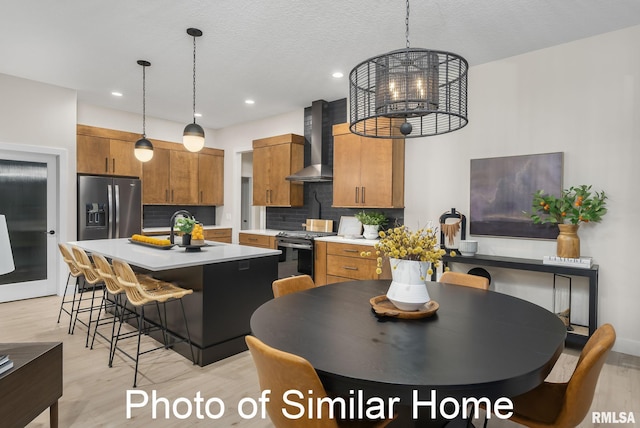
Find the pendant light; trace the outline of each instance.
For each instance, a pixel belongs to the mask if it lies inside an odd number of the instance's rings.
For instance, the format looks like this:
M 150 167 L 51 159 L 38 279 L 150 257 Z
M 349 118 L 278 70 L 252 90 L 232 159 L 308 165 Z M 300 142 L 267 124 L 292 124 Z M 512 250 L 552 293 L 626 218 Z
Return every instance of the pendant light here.
M 136 63 L 143 67 L 143 123 L 142 138 L 135 143 L 134 153 L 136 158 L 142 162 L 147 162 L 153 158 L 153 145 L 146 137 L 146 67 L 151 66 L 150 62 L 143 60 L 138 60 Z
M 196 37 L 200 37 L 203 34 L 201 30 L 194 28 L 189 28 L 186 30 L 189 35 L 193 37 L 193 123 L 190 123 L 185 127 L 183 135 L 183 143 L 186 149 L 192 152 L 198 152 L 204 147 L 205 139 L 204 129 L 196 123 L 195 115 L 196 111 L 195 109 L 196 101 Z
M 401 49 L 371 58 L 357 65 L 350 73 L 350 129 L 353 133 L 367 137 L 382 138 L 412 138 L 430 136 L 447 133 L 462 128 L 468 123 L 467 112 L 467 80 L 468 62 L 460 56 L 449 52 L 409 47 L 409 0 L 407 0 L 405 25 L 406 29 L 406 47 Z

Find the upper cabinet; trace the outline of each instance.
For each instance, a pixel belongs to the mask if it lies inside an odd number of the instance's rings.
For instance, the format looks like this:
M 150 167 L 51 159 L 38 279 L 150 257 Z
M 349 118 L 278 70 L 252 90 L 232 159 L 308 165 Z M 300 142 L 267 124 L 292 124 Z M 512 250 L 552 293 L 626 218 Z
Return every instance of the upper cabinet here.
M 143 163 L 143 204 L 171 204 L 170 188 L 171 156 L 171 150 L 160 148 L 154 146 L 154 153 L 153 157 L 150 161 Z
M 133 146 L 139 135 L 135 134 L 92 127 L 77 125 L 77 173 L 125 176 L 140 177 L 142 172 L 141 163 L 133 156 Z
M 198 203 L 204 205 L 224 205 L 224 151 L 218 150 L 214 153 L 198 153 L 198 189 L 199 187 Z
M 224 205 L 224 150 L 204 148 L 198 154 L 187 151 L 182 144 L 156 140 L 151 140 L 154 147 L 154 156 L 149 162 L 143 163 L 137 160 L 134 155 L 134 145 L 140 135 L 121 131 L 78 125 L 77 146 L 77 173 L 108 175 L 134 176 L 142 178 L 143 192 L 143 205 Z
M 286 177 L 302 169 L 304 165 L 304 137 L 292 134 L 286 134 L 278 136 L 256 140 L 253 141 L 253 205 L 265 206 L 298 207 L 303 206 L 303 184 L 289 181 Z
M 348 123 L 333 125 L 334 160 L 333 165 L 333 207 L 372 208 L 404 208 L 404 173 L 405 143 L 404 139 L 386 139 L 362 137 L 350 132 Z

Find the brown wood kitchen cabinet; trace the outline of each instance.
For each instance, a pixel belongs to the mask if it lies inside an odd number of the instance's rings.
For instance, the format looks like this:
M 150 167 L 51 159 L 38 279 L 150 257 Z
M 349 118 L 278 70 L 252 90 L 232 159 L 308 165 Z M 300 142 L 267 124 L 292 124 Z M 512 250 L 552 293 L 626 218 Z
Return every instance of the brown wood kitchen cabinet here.
M 404 208 L 404 173 L 405 143 L 404 139 L 386 139 L 362 137 L 350 132 L 348 123 L 333 125 L 334 147 L 333 180 L 333 207 Z
M 203 205 L 224 205 L 224 155 L 222 150 L 218 150 L 213 154 L 205 153 L 198 153 L 198 187 L 199 191 L 198 198 L 198 204 Z
M 154 157 L 148 162 L 144 163 L 137 160 L 134 155 L 134 143 L 141 138 L 139 134 L 84 125 L 77 125 L 77 172 L 87 174 L 127 176 L 141 177 L 143 186 L 143 204 L 152 205 L 222 205 L 224 201 L 224 150 L 204 147 L 198 154 L 187 151 L 182 144 L 158 140 L 151 140 L 154 147 Z
M 253 205 L 264 206 L 298 207 L 303 206 L 303 183 L 297 183 L 286 180 L 286 177 L 302 169 L 304 165 L 304 137 L 292 133 L 278 136 L 255 140 L 253 142 Z
M 141 177 L 142 169 L 141 163 L 136 159 L 133 153 L 135 141 L 141 137 L 137 134 L 81 125 L 77 125 L 77 172 L 87 174 L 111 175 L 137 177 Z
M 240 232 L 239 235 L 239 244 L 244 245 L 272 249 L 277 249 L 276 237 L 274 236 L 263 234 Z
M 170 164 L 170 150 L 154 146 L 154 153 L 153 157 L 150 161 L 143 163 L 143 204 L 166 204 L 170 202 L 170 187 L 169 189 L 171 165 Z
M 377 264 L 377 260 L 376 251 L 373 245 L 362 245 L 349 243 L 315 241 L 315 254 L 316 258 L 314 268 L 314 280 L 317 285 L 355 280 L 376 279 L 391 279 L 388 259 L 383 262 L 383 271 L 381 275 L 376 274 Z
M 154 147 L 154 157 L 143 165 L 143 204 L 192 205 L 222 205 L 224 197 L 223 179 L 224 169 L 224 152 L 218 149 L 204 148 L 203 152 L 193 153 L 186 150 L 179 144 L 152 140 Z
M 203 231 L 205 241 L 206 240 L 215 241 L 219 242 L 230 243 L 232 242 L 232 228 L 226 228 L 206 229 L 206 227 Z

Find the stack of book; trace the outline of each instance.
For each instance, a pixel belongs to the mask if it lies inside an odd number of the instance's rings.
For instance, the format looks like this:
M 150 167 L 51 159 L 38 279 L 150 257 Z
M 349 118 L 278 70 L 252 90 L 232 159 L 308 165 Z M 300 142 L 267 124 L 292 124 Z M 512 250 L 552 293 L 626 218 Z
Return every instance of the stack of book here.
M 581 268 L 589 269 L 592 265 L 592 257 L 570 258 L 566 258 L 555 256 L 544 256 L 543 260 L 543 264 Z
M 8 355 L 0 355 L 0 374 L 1 374 L 7 371 L 12 368 L 14 364 L 12 360 L 11 359 L 10 360 Z

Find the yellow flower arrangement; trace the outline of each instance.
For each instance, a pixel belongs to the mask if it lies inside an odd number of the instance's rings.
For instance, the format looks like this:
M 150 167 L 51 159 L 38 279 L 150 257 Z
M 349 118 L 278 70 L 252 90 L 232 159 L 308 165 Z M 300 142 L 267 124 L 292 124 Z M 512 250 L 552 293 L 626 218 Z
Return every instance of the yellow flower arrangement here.
M 433 269 L 439 266 L 441 258 L 447 252 L 443 249 L 441 249 L 437 241 L 436 229 L 429 227 L 422 228 L 416 231 L 412 232 L 407 226 L 403 225 L 379 232 L 380 240 L 373 246 L 376 250 L 377 260 L 377 274 L 382 274 L 382 269 L 383 257 L 393 258 L 403 260 L 408 260 L 430 262 L 431 266 L 426 273 L 430 277 L 433 273 Z

